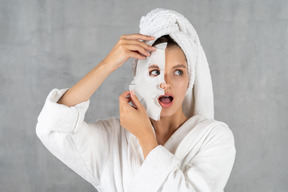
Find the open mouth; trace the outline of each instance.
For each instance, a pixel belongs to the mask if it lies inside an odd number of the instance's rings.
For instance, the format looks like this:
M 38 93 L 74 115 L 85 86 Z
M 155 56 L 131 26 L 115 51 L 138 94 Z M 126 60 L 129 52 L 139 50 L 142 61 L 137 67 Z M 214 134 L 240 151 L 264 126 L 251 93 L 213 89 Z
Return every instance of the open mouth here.
M 161 95 L 158 99 L 161 106 L 164 107 L 170 107 L 172 105 L 173 101 L 173 99 L 174 99 L 172 95 L 166 94 L 165 95 Z

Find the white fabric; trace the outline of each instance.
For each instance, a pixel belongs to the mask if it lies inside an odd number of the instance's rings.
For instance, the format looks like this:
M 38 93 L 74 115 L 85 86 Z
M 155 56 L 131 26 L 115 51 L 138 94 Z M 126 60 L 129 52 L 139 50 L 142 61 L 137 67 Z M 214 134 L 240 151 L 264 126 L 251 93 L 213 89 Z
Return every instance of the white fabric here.
M 141 147 L 134 135 L 121 126 L 118 117 L 112 117 L 108 119 L 98 120 L 94 123 L 87 123 L 83 120 L 90 103 L 90 99 L 71 107 L 56 103 L 69 88 L 64 89 L 53 89 L 47 97 L 44 105 L 37 119 L 36 134 L 44 145 L 50 152 L 84 179 L 90 183 L 100 192 L 106 191 L 107 192 L 169 192 L 173 191 L 186 192 L 220 192 L 224 189 L 232 169 L 234 163 L 236 152 L 233 134 L 228 125 L 223 122 L 196 115 L 188 119 L 169 139 L 164 146 L 160 145 L 153 149 L 144 160 Z
M 168 43 L 162 43 L 155 46 L 158 49 L 150 54 L 152 55 L 143 60 L 138 60 L 136 74 L 131 82 L 129 86 L 129 91 L 134 90 L 135 93 L 139 100 L 142 104 L 146 110 L 148 116 L 156 121 L 160 120 L 160 116 L 162 108 L 158 101 L 159 96 L 165 94 L 164 90 L 160 86 L 161 83 L 165 83 L 164 75 L 165 67 L 165 49 Z M 152 65 L 157 65 L 159 68 L 160 74 L 156 76 L 149 76 L 149 67 Z
M 205 53 L 203 49 L 196 31 L 190 22 L 181 14 L 173 10 L 161 8 L 157 8 L 150 11 L 146 16 L 142 16 L 140 22 L 139 26 L 141 34 L 154 36 L 156 39 L 149 41 L 143 41 L 150 45 L 151 45 L 160 37 L 168 34 L 182 49 L 186 56 L 188 64 L 188 71 L 190 76 L 189 86 L 183 102 L 183 112 L 187 117 L 191 117 L 195 115 L 201 115 L 207 118 L 214 118 L 214 101 L 212 83 L 209 67 Z M 133 58 L 132 61 L 132 69 L 134 76 L 137 65 L 137 59 Z

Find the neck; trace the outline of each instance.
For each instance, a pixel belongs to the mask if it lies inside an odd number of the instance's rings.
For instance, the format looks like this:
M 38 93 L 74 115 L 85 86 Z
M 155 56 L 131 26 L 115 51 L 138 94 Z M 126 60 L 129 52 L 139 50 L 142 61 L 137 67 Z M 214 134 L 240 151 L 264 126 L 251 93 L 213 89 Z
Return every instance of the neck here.
M 160 121 L 156 121 L 152 119 L 150 119 L 153 126 L 155 130 L 156 137 L 159 144 L 164 145 L 165 143 L 176 130 L 188 119 L 184 114 L 182 110 L 182 108 L 179 109 L 181 110 L 179 110 L 172 115 L 167 117 L 160 117 Z

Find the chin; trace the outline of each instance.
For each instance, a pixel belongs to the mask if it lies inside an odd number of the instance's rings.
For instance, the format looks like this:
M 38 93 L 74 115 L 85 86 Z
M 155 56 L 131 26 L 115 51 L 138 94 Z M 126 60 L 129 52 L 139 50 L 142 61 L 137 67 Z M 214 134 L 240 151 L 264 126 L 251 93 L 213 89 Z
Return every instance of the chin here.
M 163 106 L 161 112 L 160 117 L 169 117 L 180 111 L 182 111 L 182 105 L 179 106 L 178 103 L 173 103 L 173 105 L 168 108 L 163 108 Z
M 173 115 L 174 113 L 175 115 L 176 110 L 175 112 L 172 108 L 172 110 L 167 109 L 167 108 L 163 110 L 163 107 L 161 113 L 160 117 L 164 117 L 162 118 L 167 117 L 169 117 Z

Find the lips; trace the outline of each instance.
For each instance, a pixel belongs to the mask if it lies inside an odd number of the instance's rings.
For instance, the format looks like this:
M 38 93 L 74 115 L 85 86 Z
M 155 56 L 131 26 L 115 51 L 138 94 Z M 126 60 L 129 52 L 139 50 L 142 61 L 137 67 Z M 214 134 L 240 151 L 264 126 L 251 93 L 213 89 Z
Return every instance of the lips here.
M 163 95 L 162 95 L 158 97 L 159 104 L 163 107 L 164 107 L 166 108 L 171 106 L 173 102 L 174 98 L 172 94 L 165 93 L 167 94 Z

